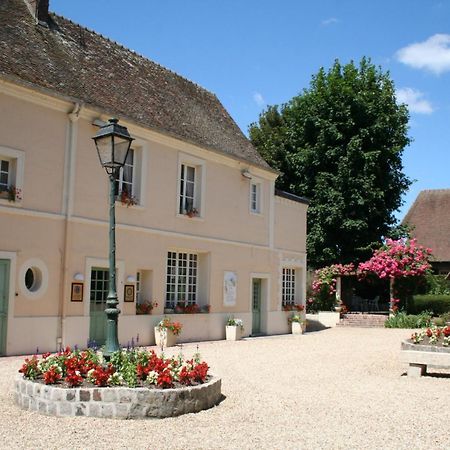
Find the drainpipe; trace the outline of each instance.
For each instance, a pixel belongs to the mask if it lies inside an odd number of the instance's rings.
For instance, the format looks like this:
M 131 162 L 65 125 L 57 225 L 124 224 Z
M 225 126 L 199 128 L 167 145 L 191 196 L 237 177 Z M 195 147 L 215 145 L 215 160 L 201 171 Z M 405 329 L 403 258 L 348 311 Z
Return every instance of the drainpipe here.
M 68 114 L 65 154 L 63 185 L 62 213 L 65 217 L 64 223 L 63 244 L 61 259 L 60 286 L 60 297 L 58 311 L 59 321 L 56 346 L 57 351 L 63 344 L 64 331 L 66 312 L 65 288 L 69 279 L 67 271 L 70 245 L 70 222 L 73 212 L 74 196 L 75 174 L 76 154 L 78 130 L 78 121 L 82 106 L 80 103 L 75 103 L 73 108 Z

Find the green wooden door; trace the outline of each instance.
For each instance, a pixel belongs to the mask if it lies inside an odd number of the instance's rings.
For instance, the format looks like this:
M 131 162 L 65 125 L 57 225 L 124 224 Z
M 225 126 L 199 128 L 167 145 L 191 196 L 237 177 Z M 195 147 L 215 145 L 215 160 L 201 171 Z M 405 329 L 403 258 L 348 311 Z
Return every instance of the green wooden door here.
M 5 355 L 6 353 L 7 332 L 8 312 L 9 290 L 10 262 L 9 260 L 0 260 L 0 355 Z
M 106 337 L 106 315 L 105 313 L 106 303 L 109 287 L 109 273 L 108 269 L 100 268 L 92 268 L 91 273 L 90 300 L 90 327 L 89 340 L 101 346 L 105 343 Z
M 261 331 L 261 279 L 253 279 L 252 284 L 252 334 L 259 334 Z

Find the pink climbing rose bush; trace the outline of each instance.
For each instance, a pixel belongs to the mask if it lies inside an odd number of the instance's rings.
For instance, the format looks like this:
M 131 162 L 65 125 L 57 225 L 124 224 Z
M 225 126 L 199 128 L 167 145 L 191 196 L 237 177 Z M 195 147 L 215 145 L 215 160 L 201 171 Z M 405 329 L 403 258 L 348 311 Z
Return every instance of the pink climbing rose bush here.
M 358 269 L 359 274 L 369 272 L 376 274 L 380 279 L 389 278 L 398 278 L 416 276 L 422 276 L 426 274 L 431 270 L 431 266 L 429 262 L 431 255 L 431 249 L 418 245 L 416 239 L 404 240 L 395 240 L 387 239 L 385 245 L 375 251 L 372 257 L 367 261 L 359 264 Z
M 320 293 L 325 287 L 328 291 L 329 295 L 332 295 L 336 293 L 336 283 L 337 277 L 343 275 L 348 274 L 354 271 L 356 266 L 352 263 L 346 265 L 340 264 L 335 264 L 318 269 L 315 272 L 315 279 L 312 284 L 312 289 L 315 294 Z
M 352 273 L 355 269 L 354 263 L 344 265 L 342 264 L 335 264 L 321 268 L 316 270 L 314 276 L 314 280 L 312 283 L 312 294 L 307 301 L 307 310 L 310 312 L 321 309 L 328 310 L 335 304 L 336 298 L 335 299 L 337 277 L 343 275 Z

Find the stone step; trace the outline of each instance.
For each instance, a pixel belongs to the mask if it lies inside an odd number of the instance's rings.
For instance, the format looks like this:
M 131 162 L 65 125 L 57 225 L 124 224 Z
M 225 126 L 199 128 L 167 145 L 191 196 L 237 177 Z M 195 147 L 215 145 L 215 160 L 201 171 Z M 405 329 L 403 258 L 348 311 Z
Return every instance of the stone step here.
M 368 314 L 344 314 L 340 320 L 337 326 L 356 327 L 366 327 L 368 328 L 383 327 L 387 317 L 386 315 Z

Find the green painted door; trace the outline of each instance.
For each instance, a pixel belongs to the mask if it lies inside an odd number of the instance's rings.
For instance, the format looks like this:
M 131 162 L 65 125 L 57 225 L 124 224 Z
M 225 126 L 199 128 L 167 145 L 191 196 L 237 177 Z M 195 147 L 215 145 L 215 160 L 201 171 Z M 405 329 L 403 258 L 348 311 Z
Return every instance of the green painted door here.
M 252 284 L 252 334 L 259 334 L 261 331 L 261 279 L 253 279 Z
M 0 355 L 5 355 L 6 353 L 7 330 L 8 314 L 9 288 L 10 264 L 10 260 L 0 260 Z
M 90 300 L 90 327 L 89 340 L 101 346 L 105 343 L 106 337 L 106 317 L 105 310 L 109 287 L 109 273 L 108 269 L 100 268 L 92 268 L 91 273 Z

